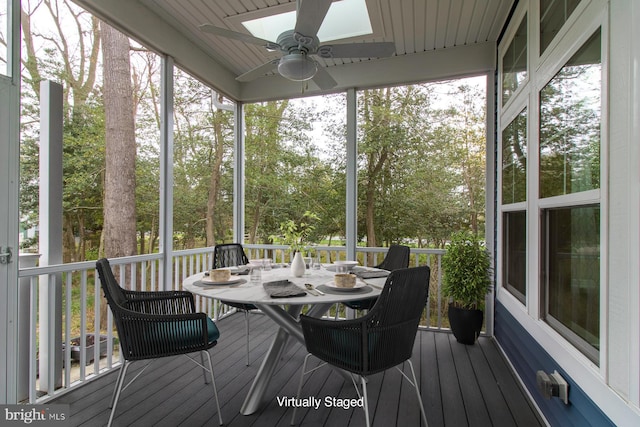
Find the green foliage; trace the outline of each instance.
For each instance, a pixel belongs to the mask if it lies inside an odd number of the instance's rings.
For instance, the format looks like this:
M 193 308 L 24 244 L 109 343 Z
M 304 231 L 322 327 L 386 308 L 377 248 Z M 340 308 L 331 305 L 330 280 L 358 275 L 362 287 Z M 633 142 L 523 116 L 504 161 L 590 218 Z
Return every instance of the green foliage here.
M 491 279 L 490 275 L 491 269 L 490 255 L 478 237 L 470 232 L 461 231 L 453 234 L 445 254 L 442 259 L 443 279 L 443 292 L 445 296 L 453 298 L 454 304 L 464 308 L 483 308 L 485 295 L 490 291 Z
M 314 222 L 320 219 L 316 214 L 309 211 L 306 211 L 298 222 L 291 219 L 286 220 L 280 224 L 280 230 L 282 234 L 283 243 L 288 245 L 294 253 L 296 252 L 305 250 L 309 243 L 310 243 L 309 238 L 315 229 Z

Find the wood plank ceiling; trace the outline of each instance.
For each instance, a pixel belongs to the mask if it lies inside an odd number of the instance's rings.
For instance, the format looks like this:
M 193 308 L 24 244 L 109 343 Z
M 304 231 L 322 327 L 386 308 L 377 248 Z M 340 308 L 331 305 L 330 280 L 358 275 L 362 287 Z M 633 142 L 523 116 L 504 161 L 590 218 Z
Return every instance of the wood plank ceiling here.
M 365 74 L 372 72 L 369 66 L 363 74 L 363 63 L 373 65 L 389 59 L 412 57 L 403 61 L 395 61 L 393 66 L 378 69 L 387 74 L 395 74 L 419 57 L 460 47 L 489 46 L 493 56 L 491 66 L 495 66 L 495 46 L 515 0 L 365 0 L 375 34 L 365 37 L 332 41 L 333 44 L 355 41 L 362 42 L 394 42 L 396 52 L 394 58 L 372 59 L 322 59 L 314 57 L 339 83 L 338 90 L 356 86 L 354 79 L 363 80 L 363 86 L 384 84 L 385 77 L 378 77 L 367 83 Z M 241 21 L 260 16 L 295 10 L 296 0 L 134 0 L 109 2 L 105 0 L 74 0 L 123 30 L 135 38 L 139 32 L 139 40 L 150 40 L 148 25 L 142 18 L 139 25 L 132 25 L 133 19 L 123 15 L 150 10 L 171 32 L 175 31 L 229 73 L 228 80 L 232 81 L 236 77 L 268 61 L 282 56 L 279 52 L 269 52 L 262 47 L 206 33 L 200 30 L 199 26 L 206 23 L 238 32 L 249 33 L 241 26 Z M 277 82 L 275 75 L 271 80 L 259 77 L 260 82 L 238 84 L 237 89 L 229 88 L 229 92 L 237 91 L 236 99 L 243 98 L 242 93 L 260 90 L 259 84 L 268 83 L 277 87 L 273 90 L 285 91 L 284 83 Z M 180 54 L 171 52 L 167 49 L 164 53 L 177 57 L 176 62 L 180 62 Z M 184 63 L 183 68 L 193 71 L 197 67 Z M 402 78 L 387 76 L 397 84 Z M 205 81 L 204 72 L 193 72 Z M 417 66 L 424 67 L 425 59 L 421 59 Z M 420 79 L 418 75 L 406 79 Z M 487 49 L 481 55 L 486 56 Z M 137 9 L 131 4 L 138 4 Z M 122 8 L 129 9 L 123 13 Z

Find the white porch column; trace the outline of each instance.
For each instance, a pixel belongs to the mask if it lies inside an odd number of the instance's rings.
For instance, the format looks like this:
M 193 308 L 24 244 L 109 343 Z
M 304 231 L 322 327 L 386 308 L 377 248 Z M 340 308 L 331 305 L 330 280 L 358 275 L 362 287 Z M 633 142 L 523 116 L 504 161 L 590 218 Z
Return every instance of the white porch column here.
M 63 118 L 63 85 L 49 81 L 42 81 L 40 85 L 40 181 L 39 204 L 39 249 L 41 253 L 40 266 L 62 264 L 63 260 L 62 250 L 63 174 L 62 168 L 63 162 L 62 140 Z M 62 303 L 61 274 L 40 276 L 39 293 L 39 316 L 40 345 L 39 350 L 40 388 L 51 393 L 62 384 Z
M 234 159 L 233 198 L 233 233 L 235 242 L 244 243 L 244 213 L 245 203 L 244 199 L 245 191 L 245 157 L 244 120 L 244 104 L 240 102 L 236 102 L 235 107 L 235 117 L 234 115 L 235 124 Z
M 173 162 L 174 141 L 173 136 L 173 90 L 174 86 L 173 73 L 173 67 L 174 63 L 172 58 L 165 56 L 162 60 L 161 87 L 161 98 L 160 161 L 160 207 L 159 230 L 159 250 L 163 257 L 162 262 L 159 281 L 159 289 L 169 290 L 171 282 L 173 267 L 172 261 L 173 253 L 173 189 L 174 185 Z
M 356 90 L 352 88 L 347 91 L 347 130 L 346 153 L 346 222 L 345 226 L 346 236 L 346 250 L 347 260 L 356 260 L 357 231 L 357 103 Z
M 486 94 L 486 113 L 485 124 L 486 128 L 485 133 L 486 145 L 485 150 L 486 154 L 485 167 L 485 239 L 487 248 L 492 256 L 492 263 L 494 283 L 494 287 L 486 298 L 485 323 L 485 328 L 488 335 L 493 336 L 494 332 L 495 281 L 497 275 L 495 271 L 496 263 L 496 246 L 495 248 L 496 236 L 494 231 L 497 226 L 495 196 L 495 190 L 497 179 L 497 172 L 495 163 L 496 155 L 496 113 L 495 109 L 496 89 L 496 77 L 495 73 L 487 73 Z

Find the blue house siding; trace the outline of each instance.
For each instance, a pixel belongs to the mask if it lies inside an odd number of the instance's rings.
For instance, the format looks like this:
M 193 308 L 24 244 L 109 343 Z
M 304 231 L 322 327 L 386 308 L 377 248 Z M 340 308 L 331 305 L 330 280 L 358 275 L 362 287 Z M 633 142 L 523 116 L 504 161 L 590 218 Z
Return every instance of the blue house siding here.
M 553 426 L 577 426 L 614 426 L 610 419 L 606 416 L 565 371 L 559 366 L 555 362 L 551 357 L 516 320 L 500 302 L 496 300 L 495 319 L 495 335 L 498 342 L 505 352 L 525 385 L 548 421 Z M 559 398 L 545 399 L 537 389 L 536 373 L 539 369 L 549 373 L 557 370 L 569 384 L 569 405 L 565 405 Z

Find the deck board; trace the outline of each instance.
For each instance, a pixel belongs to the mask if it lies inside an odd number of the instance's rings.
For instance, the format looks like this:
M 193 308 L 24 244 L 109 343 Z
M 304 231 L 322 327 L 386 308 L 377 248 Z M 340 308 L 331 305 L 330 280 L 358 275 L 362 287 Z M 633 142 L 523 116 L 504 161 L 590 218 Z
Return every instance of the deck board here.
M 532 426 L 544 424 L 492 339 L 483 336 L 475 346 L 460 345 L 451 334 L 439 331 L 420 330 L 417 335 L 412 358 L 430 426 Z M 244 314 L 237 314 L 218 321 L 222 337 L 211 351 L 222 414 L 226 427 L 252 427 L 289 426 L 293 409 L 279 406 L 276 396 L 295 397 L 306 349 L 300 344 L 292 344 L 283 355 L 267 391 L 267 398 L 258 412 L 249 416 L 240 415 L 239 410 L 277 329 L 274 323 L 265 315 L 251 315 L 251 365 L 245 367 Z M 202 369 L 181 356 L 157 360 L 122 394 L 113 426 L 214 426 L 218 424 L 211 385 L 204 383 Z M 414 390 L 395 369 L 369 377 L 367 385 L 373 426 L 420 426 L 422 422 Z M 109 416 L 108 406 L 118 372 L 112 372 L 57 397 L 49 402 L 70 405 L 70 426 L 92 427 L 106 424 Z M 298 409 L 296 419 L 300 426 L 340 426 L 357 427 L 365 425 L 364 412 L 359 408 L 346 409 L 326 407 L 323 401 L 319 409 Z M 357 396 L 352 384 L 325 366 L 306 376 L 302 396 L 351 398 Z M 141 361 L 130 366 L 127 377 L 131 378 L 143 367 Z M 317 366 L 319 361 L 311 356 L 308 366 Z M 404 372 L 410 377 L 410 367 L 405 363 Z

